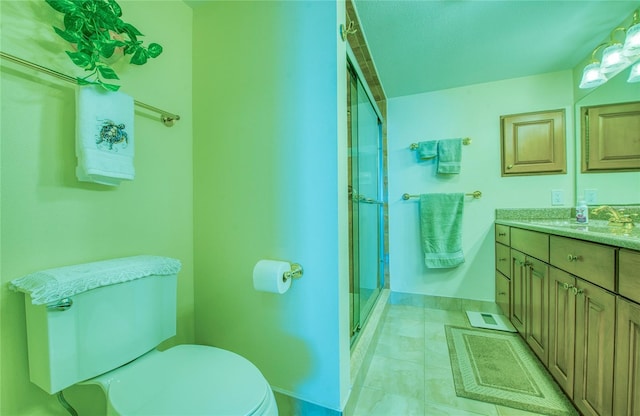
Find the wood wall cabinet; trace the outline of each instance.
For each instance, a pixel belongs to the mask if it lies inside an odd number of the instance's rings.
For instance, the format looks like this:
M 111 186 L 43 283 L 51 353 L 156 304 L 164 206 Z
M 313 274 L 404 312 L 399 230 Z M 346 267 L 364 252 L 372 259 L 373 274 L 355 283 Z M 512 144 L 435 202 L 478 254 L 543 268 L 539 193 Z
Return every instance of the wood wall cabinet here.
M 604 105 L 581 108 L 582 122 L 582 172 L 622 170 L 640 170 L 640 101 L 622 104 Z
M 502 176 L 566 173 L 566 140 L 565 113 L 564 109 L 549 111 L 501 116 L 501 136 Z
M 511 227 L 509 231 L 510 248 L 511 321 L 582 415 L 640 415 L 640 312 L 640 252 L 571 238 Z

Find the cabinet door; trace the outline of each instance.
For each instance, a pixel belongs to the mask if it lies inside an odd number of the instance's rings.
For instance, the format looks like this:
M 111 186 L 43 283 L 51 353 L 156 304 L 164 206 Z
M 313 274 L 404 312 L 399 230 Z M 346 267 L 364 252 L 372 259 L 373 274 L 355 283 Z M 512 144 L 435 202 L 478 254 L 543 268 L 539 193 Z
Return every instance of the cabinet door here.
M 507 318 L 510 318 L 510 280 L 500 272 L 496 271 L 495 284 L 495 296 L 496 302 L 499 306 L 503 313 Z
M 525 280 L 526 284 L 526 298 L 527 302 L 526 309 L 527 313 L 526 322 L 526 340 L 528 344 L 545 366 L 548 366 L 548 318 L 549 296 L 548 290 L 549 276 L 549 267 L 546 263 L 527 256 L 526 263 L 527 267 Z
M 566 173 L 565 138 L 565 110 L 560 110 L 501 116 L 501 138 L 502 176 L 521 175 L 547 173 Z
M 511 249 L 511 289 L 512 293 L 511 302 L 511 321 L 515 328 L 524 336 L 525 332 L 526 314 L 526 285 L 525 278 L 526 274 L 525 269 L 525 255 L 518 251 Z
M 615 317 L 615 295 L 580 279 L 576 279 L 576 321 L 574 403 L 583 415 L 611 415 L 613 410 L 613 377 L 614 355 Z
M 572 290 L 575 286 L 575 278 L 571 275 L 552 266 L 549 272 L 549 354 L 548 369 L 558 383 L 569 397 L 573 399 L 574 375 L 574 362 L 575 318 L 576 297 Z
M 617 330 L 615 352 L 615 369 L 616 373 L 614 389 L 615 395 L 613 415 L 640 415 L 640 305 L 618 297 L 617 302 Z

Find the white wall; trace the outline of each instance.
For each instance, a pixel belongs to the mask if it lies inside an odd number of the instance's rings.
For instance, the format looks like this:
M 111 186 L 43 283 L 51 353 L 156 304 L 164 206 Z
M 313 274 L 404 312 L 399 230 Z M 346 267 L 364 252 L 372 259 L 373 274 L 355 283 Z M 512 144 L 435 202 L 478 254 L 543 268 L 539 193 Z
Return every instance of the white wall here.
M 332 409 L 341 409 L 348 395 L 349 385 L 347 170 L 346 111 L 346 45 L 339 39 L 338 24 L 344 22 L 345 11 L 343 2 L 315 1 L 291 2 L 284 1 L 254 2 L 216 1 L 194 8 L 194 115 L 196 342 L 222 347 L 243 355 L 257 365 L 275 390 Z M 255 291 L 252 284 L 252 269 L 259 259 L 289 260 L 302 264 L 305 274 L 283 295 Z
M 566 206 L 572 206 L 574 199 L 574 161 L 572 71 L 563 72 L 507 80 L 390 99 L 388 105 L 390 284 L 392 291 L 492 301 L 494 297 L 494 213 L 496 208 L 524 208 L 551 207 L 551 189 L 563 189 Z M 500 116 L 504 115 L 565 108 L 567 132 L 567 174 L 512 177 L 501 178 L 500 145 Z M 470 192 L 480 190 L 483 194 L 481 199 L 465 198 L 462 241 L 466 262 L 455 269 L 428 269 L 424 266 L 419 237 L 418 201 L 414 199 L 407 201 L 400 199 L 403 193 L 417 194 L 428 193 Z M 463 146 L 462 169 L 459 175 L 436 175 L 433 162 L 418 162 L 414 151 L 409 150 L 409 145 L 414 142 L 457 137 L 471 137 L 472 145 Z

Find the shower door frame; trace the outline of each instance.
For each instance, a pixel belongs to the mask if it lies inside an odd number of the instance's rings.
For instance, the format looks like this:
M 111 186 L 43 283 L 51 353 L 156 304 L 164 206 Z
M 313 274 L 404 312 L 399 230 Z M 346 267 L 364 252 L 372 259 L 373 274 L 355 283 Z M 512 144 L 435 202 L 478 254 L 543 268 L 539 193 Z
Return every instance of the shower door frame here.
M 377 150 L 376 161 L 377 165 L 376 169 L 377 175 L 375 179 L 376 191 L 376 199 L 367 198 L 358 194 L 359 189 L 353 189 L 353 160 L 358 161 L 359 152 L 357 147 L 350 146 L 349 180 L 350 190 L 350 213 L 351 221 L 349 234 L 350 244 L 350 258 L 351 262 L 350 273 L 350 296 L 351 300 L 350 321 L 351 340 L 352 346 L 356 339 L 384 285 L 384 206 L 383 171 L 384 167 L 383 158 L 383 134 L 382 130 L 383 118 L 356 60 L 350 47 L 347 47 L 347 75 L 350 79 L 348 83 L 349 89 L 348 94 L 352 93 L 352 80 L 356 81 L 356 100 L 358 93 L 363 93 L 374 111 L 377 118 L 377 139 L 376 146 Z M 360 298 L 361 287 L 360 282 L 359 247 L 359 204 L 377 205 L 377 262 L 376 266 L 377 274 L 374 292 L 366 305 L 361 305 Z M 357 120 L 357 114 L 350 114 L 349 135 L 351 143 L 353 130 L 353 122 Z M 353 103 L 350 101 L 349 111 L 353 110 Z M 353 237 L 357 232 L 358 238 Z M 356 240 L 358 245 L 354 247 Z M 357 257 L 353 254 L 358 252 Z M 356 126 L 356 136 L 358 130 Z

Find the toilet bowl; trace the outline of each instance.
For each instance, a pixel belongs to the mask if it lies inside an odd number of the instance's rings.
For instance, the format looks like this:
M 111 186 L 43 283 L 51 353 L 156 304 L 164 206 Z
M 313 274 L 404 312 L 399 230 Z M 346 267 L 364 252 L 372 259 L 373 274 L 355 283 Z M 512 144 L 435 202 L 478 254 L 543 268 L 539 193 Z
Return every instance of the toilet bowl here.
M 199 415 L 222 416 L 277 416 L 278 410 L 272 390 L 258 368 L 246 359 L 232 352 L 210 346 L 196 345 L 179 345 L 160 352 L 156 347 L 176 334 L 176 305 L 177 275 L 181 267 L 179 260 L 163 257 L 144 255 L 44 270 L 12 281 L 12 288 L 24 292 L 27 329 L 30 380 L 46 392 L 59 395 L 60 402 L 67 405 L 60 393 L 66 388 L 76 384 L 98 384 L 106 395 L 107 415 L 130 416 L 182 416 Z
M 216 415 L 228 415 L 247 416 L 252 415 L 277 416 L 278 412 L 273 394 L 268 384 L 260 372 L 252 363 L 235 353 L 214 347 L 198 345 L 179 345 L 162 352 L 154 350 L 122 367 L 87 381 L 81 384 L 97 384 L 104 390 L 107 400 L 107 416 Z

